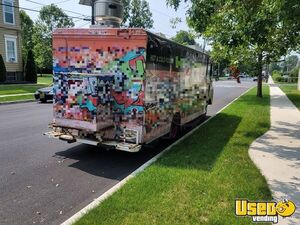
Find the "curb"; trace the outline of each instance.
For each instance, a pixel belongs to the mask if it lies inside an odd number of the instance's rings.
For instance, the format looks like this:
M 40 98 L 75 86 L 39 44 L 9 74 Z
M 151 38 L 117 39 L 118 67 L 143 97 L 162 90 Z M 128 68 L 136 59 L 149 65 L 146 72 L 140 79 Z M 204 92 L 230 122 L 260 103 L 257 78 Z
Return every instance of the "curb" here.
M 73 224 L 90 211 L 98 206 L 105 200 L 117 191 L 122 187 L 131 179 L 135 177 L 156 161 L 164 154 L 167 152 L 174 146 L 185 139 L 190 136 L 201 127 L 207 123 L 221 112 L 232 104 L 242 96 L 249 92 L 251 90 L 255 88 L 255 86 L 251 88 L 250 88 L 245 92 L 240 95 L 228 104 L 221 109 L 214 115 L 209 118 L 198 126 L 196 127 L 185 135 L 169 146 L 164 150 L 160 153 L 145 163 L 117 184 L 110 189 L 108 190 L 88 205 L 75 214 L 67 220 L 60 225 L 71 225 Z
M 0 105 L 5 105 L 18 104 L 23 103 L 36 102 L 36 100 L 23 100 L 19 101 L 14 101 L 4 102 L 0 102 Z

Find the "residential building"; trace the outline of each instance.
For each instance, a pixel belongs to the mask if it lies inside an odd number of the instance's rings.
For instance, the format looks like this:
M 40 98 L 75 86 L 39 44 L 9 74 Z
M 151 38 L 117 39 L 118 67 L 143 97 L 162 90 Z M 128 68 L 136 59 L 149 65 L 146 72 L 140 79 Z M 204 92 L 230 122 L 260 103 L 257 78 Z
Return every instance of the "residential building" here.
M 1 5 L 0 10 L 0 54 L 2 55 L 6 68 L 7 72 L 6 79 L 7 82 L 16 82 L 23 81 L 23 67 L 21 45 L 21 27 L 19 10 L 18 5 L 19 7 L 19 0 L 0 0 Z

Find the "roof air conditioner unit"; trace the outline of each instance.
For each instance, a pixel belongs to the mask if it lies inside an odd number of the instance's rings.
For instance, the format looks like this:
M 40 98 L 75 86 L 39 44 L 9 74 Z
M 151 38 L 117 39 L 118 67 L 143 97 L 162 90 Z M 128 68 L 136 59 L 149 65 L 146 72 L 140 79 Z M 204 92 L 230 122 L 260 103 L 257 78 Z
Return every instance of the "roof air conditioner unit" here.
M 121 1 L 122 0 L 80 0 L 79 4 L 90 6 L 92 6 L 93 19 L 94 17 L 96 24 L 96 26 L 109 27 L 120 27 L 121 24 L 123 20 L 123 5 Z

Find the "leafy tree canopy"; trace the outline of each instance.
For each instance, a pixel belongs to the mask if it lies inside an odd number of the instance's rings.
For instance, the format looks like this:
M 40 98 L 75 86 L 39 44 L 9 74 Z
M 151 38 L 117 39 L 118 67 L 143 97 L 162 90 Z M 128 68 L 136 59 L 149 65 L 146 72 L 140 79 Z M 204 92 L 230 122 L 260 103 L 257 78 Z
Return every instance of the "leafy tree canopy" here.
M 272 73 L 274 71 L 280 71 L 282 69 L 279 63 L 275 62 L 272 62 L 270 65 L 270 72 Z
M 33 51 L 29 49 L 27 59 L 25 67 L 25 77 L 26 81 L 32 82 L 35 83 L 37 82 L 37 75 L 36 66 L 34 58 Z
M 56 5 L 52 4 L 43 7 L 40 12 L 38 19 L 35 24 L 34 29 L 33 39 L 34 45 L 34 52 L 36 64 L 39 69 L 47 69 L 52 70 L 52 33 L 54 29 L 59 28 L 73 27 L 74 23 L 70 17 L 59 8 Z
M 47 25 L 47 29 L 51 32 L 55 29 L 57 28 L 74 27 L 74 23 L 71 18 L 69 18 L 67 14 L 54 4 L 49 4 L 51 5 L 44 6 L 40 11 L 39 18 L 40 22 L 45 23 L 43 24 Z
M 124 9 L 123 14 L 123 23 L 121 24 L 125 25 L 128 21 L 130 14 L 130 0 L 122 0 L 123 5 Z
M 287 70 L 291 70 L 297 66 L 298 62 L 298 56 L 296 55 L 291 55 L 287 57 L 285 61 L 285 64 L 287 68 Z
M 171 37 L 172 40 L 177 42 L 178 43 L 185 45 L 195 45 L 196 43 L 195 38 L 193 34 L 187 31 L 182 30 L 178 32 L 177 31 L 176 37 L 175 35 L 172 39 Z
M 2 56 L 0 53 L 0 82 L 4 82 L 6 79 L 6 71 L 7 73 L 4 61 Z
M 151 14 L 149 3 L 145 0 L 123 0 L 124 10 L 123 26 L 124 25 L 130 27 L 134 27 L 147 28 L 149 29 L 153 27 L 154 22 L 152 18 L 152 12 Z
M 34 23 L 28 15 L 24 10 L 20 10 L 21 29 L 22 39 L 22 51 L 23 59 L 25 59 L 27 55 L 27 52 L 31 49 L 33 49 L 33 43 L 32 39 L 34 28 Z
M 178 24 L 182 23 L 182 19 L 179 17 L 173 17 L 175 18 L 171 18 L 169 22 L 170 22 L 171 26 L 172 29 L 176 29 L 176 28 Z

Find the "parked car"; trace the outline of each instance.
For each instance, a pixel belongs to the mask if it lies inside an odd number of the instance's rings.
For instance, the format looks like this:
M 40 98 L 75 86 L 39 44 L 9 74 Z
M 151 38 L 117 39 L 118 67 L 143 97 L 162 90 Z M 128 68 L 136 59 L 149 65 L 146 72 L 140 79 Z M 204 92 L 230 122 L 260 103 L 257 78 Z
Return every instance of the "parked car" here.
M 36 100 L 41 102 L 44 103 L 48 101 L 49 100 L 53 100 L 53 87 L 51 84 L 51 86 L 39 89 L 35 92 L 34 96 Z
M 287 79 L 291 78 L 288 76 L 290 75 L 283 75 L 282 78 Z
M 258 81 L 258 78 L 257 77 L 253 77 L 253 81 Z

